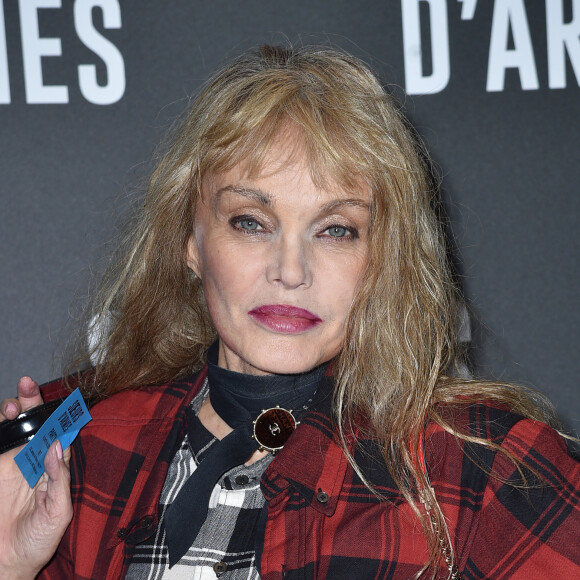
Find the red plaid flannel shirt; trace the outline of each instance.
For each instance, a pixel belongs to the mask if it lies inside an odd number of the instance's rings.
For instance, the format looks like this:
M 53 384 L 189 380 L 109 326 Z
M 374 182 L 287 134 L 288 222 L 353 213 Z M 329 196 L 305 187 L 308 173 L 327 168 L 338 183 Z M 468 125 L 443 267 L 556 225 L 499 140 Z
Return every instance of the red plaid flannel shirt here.
M 504 455 L 478 446 L 466 446 L 433 424 L 427 429 L 425 452 L 430 479 L 448 523 L 462 578 L 525 579 L 580 578 L 580 464 L 569 455 L 561 438 L 546 425 L 517 417 L 506 411 L 481 404 L 467 407 L 456 420 L 472 433 L 493 440 L 538 472 L 548 483 L 522 490 L 513 485 L 521 481 L 521 475 Z M 350 466 L 336 440 L 329 416 L 329 396 L 306 417 L 263 476 L 262 486 L 268 505 L 267 516 L 257 550 L 263 580 L 382 578 L 407 579 L 413 576 L 427 560 L 426 542 L 415 515 L 395 487 L 374 440 L 359 440 L 354 454 L 366 477 L 388 501 L 379 501 L 366 488 Z M 194 379 L 117 394 L 92 408 L 93 421 L 82 430 L 74 445 L 71 474 L 74 518 L 57 552 L 40 576 L 44 580 L 117 580 L 124 577 L 135 546 L 157 529 L 159 496 L 173 453 L 185 434 L 185 410 L 205 379 L 205 369 Z M 45 399 L 63 395 L 61 381 L 44 386 Z M 536 478 L 523 470 L 532 485 Z M 490 468 L 497 477 L 487 475 Z

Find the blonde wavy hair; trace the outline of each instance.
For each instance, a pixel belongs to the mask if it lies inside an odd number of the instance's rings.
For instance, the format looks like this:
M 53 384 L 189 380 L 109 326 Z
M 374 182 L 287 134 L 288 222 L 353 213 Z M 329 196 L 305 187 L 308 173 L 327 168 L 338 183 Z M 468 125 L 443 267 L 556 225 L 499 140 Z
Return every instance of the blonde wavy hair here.
M 461 356 L 456 335 L 461 298 L 450 270 L 440 210 L 439 190 L 428 154 L 395 101 L 363 62 L 348 54 L 328 47 L 283 48 L 266 46 L 243 55 L 221 68 L 207 83 L 172 136 L 151 177 L 146 197 L 117 261 L 105 277 L 93 323 L 96 335 L 90 355 L 95 364 L 87 387 L 100 396 L 148 384 L 161 383 L 187 375 L 203 366 L 205 350 L 217 338 L 206 308 L 200 283 L 186 266 L 186 245 L 193 233 L 194 216 L 203 178 L 243 162 L 258 173 L 268 148 L 284 127 L 292 126 L 309 161 L 313 181 L 322 185 L 329 179 L 350 188 L 366 183 L 371 193 L 370 245 L 368 262 L 348 318 L 344 346 L 334 363 L 336 386 L 334 406 L 339 432 L 350 460 L 357 469 L 347 443 L 359 425 L 356 417 L 365 416 L 381 445 L 396 483 L 419 517 L 427 537 L 431 558 L 424 568 L 436 570 L 441 550 L 431 522 L 416 500 L 421 489 L 427 496 L 437 526 L 445 530 L 445 521 L 417 459 L 420 441 L 427 422 L 434 421 L 461 438 L 478 441 L 460 432 L 438 410 L 437 402 L 452 402 L 461 394 L 466 402 L 485 398 L 505 403 L 516 412 L 548 422 L 551 418 L 519 390 L 496 384 L 457 379 L 452 367 Z

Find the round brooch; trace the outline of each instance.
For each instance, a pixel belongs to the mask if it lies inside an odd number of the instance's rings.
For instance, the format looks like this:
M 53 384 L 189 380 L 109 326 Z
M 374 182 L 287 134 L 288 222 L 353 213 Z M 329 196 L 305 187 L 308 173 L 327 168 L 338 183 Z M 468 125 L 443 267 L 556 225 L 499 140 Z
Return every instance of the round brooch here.
M 266 450 L 274 454 L 283 447 L 298 424 L 291 410 L 287 410 L 277 406 L 274 408 L 263 410 L 253 423 L 253 438 L 257 441 L 260 446 L 260 450 Z

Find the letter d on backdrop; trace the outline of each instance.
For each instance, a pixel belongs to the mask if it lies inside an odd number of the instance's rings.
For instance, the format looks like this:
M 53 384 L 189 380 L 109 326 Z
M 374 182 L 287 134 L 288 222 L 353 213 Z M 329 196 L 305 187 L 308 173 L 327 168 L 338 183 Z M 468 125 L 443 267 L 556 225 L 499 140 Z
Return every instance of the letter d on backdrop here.
M 450 77 L 450 68 L 447 5 L 446 0 L 401 0 L 406 91 L 410 94 L 424 94 L 441 92 L 447 85 Z M 428 75 L 423 74 L 420 10 L 419 2 L 426 2 L 429 6 L 429 20 L 431 47 L 432 73 Z

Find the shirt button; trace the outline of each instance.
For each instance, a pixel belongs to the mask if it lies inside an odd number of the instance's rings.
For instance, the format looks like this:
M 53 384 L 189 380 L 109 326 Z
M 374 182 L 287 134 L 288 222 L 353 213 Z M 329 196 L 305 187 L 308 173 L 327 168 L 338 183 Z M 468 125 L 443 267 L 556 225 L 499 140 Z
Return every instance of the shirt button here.
M 223 562 L 216 562 L 213 567 L 213 569 L 216 574 L 216 575 L 220 575 L 224 573 L 227 569 L 227 564 Z
M 238 485 L 242 486 L 248 484 L 249 480 L 248 476 L 244 474 L 240 474 L 242 475 L 237 475 L 235 478 L 235 483 Z
M 149 516 L 145 516 L 140 520 L 139 525 L 142 529 L 146 529 L 150 527 L 153 523 L 153 517 Z
M 316 496 L 317 500 L 321 503 L 323 503 L 323 504 L 328 502 L 329 497 L 327 493 L 322 491 L 319 491 Z

